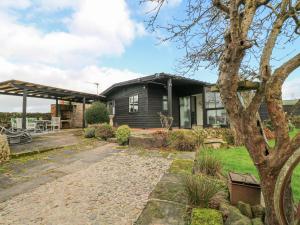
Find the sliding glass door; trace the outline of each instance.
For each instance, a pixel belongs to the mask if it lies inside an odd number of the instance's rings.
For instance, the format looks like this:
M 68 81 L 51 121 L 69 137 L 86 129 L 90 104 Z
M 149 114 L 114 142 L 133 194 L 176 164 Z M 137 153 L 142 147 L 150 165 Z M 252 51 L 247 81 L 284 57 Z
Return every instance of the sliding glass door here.
M 179 98 L 180 108 L 180 128 L 185 128 L 187 129 L 191 128 L 191 100 L 190 96 L 185 96 L 187 97 L 181 97 Z

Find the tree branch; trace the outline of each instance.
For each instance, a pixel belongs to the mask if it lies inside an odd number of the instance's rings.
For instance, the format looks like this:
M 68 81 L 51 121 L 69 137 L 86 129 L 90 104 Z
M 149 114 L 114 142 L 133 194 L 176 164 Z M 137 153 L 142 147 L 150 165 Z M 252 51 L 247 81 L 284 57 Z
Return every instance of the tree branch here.
M 225 4 L 220 1 L 222 0 L 213 0 L 213 5 L 224 12 L 224 13 L 229 14 L 230 12 L 229 7 L 225 5 Z

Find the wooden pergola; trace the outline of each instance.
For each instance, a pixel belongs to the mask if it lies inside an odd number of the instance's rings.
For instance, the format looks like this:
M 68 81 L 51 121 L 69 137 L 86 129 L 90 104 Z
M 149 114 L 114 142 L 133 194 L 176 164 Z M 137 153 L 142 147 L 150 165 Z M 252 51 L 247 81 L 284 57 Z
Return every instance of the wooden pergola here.
M 58 108 L 58 101 L 61 100 L 72 102 L 81 103 L 83 104 L 83 127 L 85 127 L 85 103 L 91 103 L 95 101 L 101 101 L 105 99 L 104 96 L 75 91 L 59 88 L 48 86 L 16 80 L 7 80 L 9 81 L 0 82 L 0 95 L 17 96 L 23 97 L 22 118 L 22 128 L 25 129 L 26 127 L 27 102 L 28 97 L 45 99 L 56 100 L 56 109 Z M 58 116 L 58 110 L 56 110 L 56 113 Z

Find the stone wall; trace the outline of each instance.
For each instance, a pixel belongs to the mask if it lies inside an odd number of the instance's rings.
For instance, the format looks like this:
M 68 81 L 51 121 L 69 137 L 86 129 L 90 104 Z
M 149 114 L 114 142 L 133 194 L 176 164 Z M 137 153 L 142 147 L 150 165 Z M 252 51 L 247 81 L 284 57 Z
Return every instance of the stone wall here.
M 5 161 L 9 160 L 10 153 L 10 149 L 8 144 L 7 139 L 5 135 L 0 135 L 0 163 Z

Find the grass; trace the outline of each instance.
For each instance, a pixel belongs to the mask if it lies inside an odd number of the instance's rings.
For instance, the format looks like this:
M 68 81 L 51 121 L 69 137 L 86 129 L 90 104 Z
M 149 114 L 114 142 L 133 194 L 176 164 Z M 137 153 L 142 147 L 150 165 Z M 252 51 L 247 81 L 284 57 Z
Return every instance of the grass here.
M 233 171 L 243 173 L 250 173 L 257 177 L 259 179 L 258 173 L 250 157 L 248 152 L 245 147 L 241 146 L 242 147 L 234 147 L 226 149 L 210 150 L 208 150 L 211 154 L 220 160 L 221 160 L 223 167 L 223 173 L 227 174 L 229 171 Z M 294 196 L 297 201 L 300 201 L 300 165 L 298 165 L 294 171 L 292 179 L 292 185 Z M 296 129 L 292 132 L 290 132 L 290 136 L 293 137 L 300 131 L 299 129 Z M 271 141 L 271 145 L 274 144 L 274 141 Z

